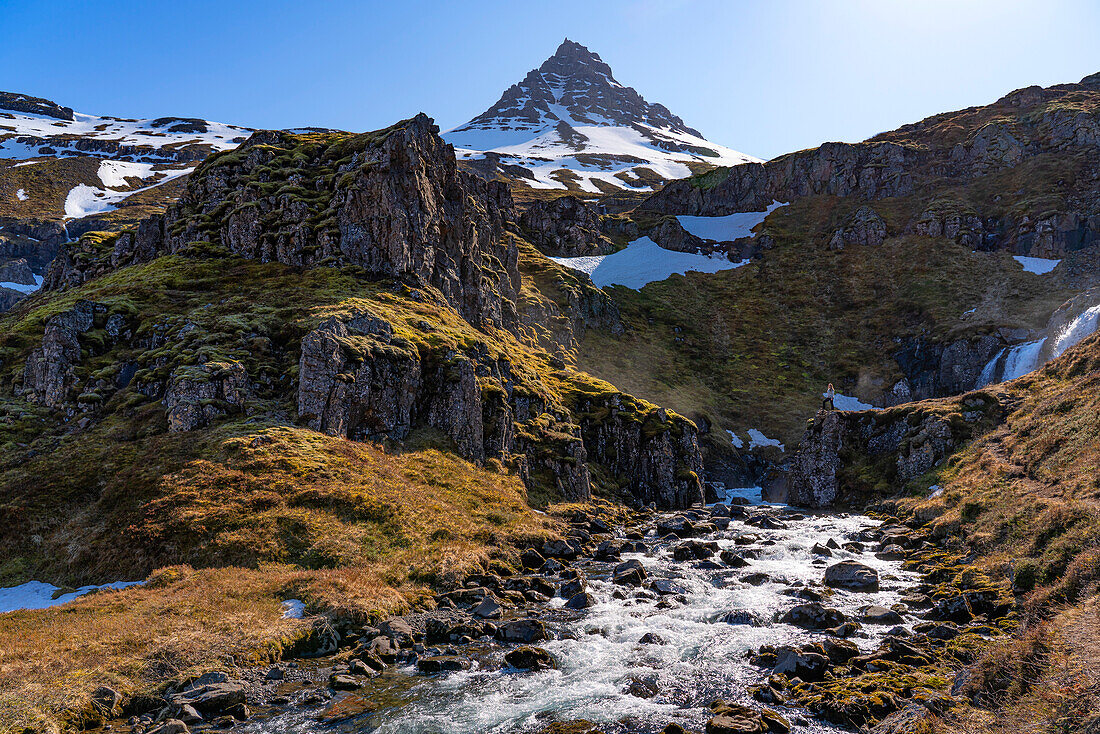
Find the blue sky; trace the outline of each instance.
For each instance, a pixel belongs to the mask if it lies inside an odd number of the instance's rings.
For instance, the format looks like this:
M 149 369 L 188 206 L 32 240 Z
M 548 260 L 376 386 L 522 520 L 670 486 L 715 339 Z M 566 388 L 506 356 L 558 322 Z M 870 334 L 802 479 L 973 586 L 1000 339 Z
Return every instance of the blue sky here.
M 44 96 L 84 112 L 132 117 L 191 116 L 256 127 L 323 126 L 366 131 L 425 110 L 446 130 L 481 112 L 568 37 L 590 47 L 612 66 L 619 81 L 662 103 L 714 141 L 765 158 L 832 140 L 854 141 L 942 111 L 986 103 L 1017 87 L 1075 81 L 1100 69 L 1100 1 L 1083 0 L 591 0 L 446 2 L 244 1 L 117 2 L 113 0 L 46 2 L 0 0 L 0 89 Z

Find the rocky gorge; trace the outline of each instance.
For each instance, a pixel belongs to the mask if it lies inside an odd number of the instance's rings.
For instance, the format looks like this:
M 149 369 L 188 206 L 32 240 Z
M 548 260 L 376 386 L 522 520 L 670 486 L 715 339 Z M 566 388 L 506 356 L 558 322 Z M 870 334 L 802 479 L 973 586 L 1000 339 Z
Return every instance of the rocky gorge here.
M 742 500 L 676 515 L 640 513 L 624 516 L 578 513 L 568 518 L 567 538 L 524 550 L 521 570 L 506 575 L 480 574 L 436 597 L 434 609 L 359 627 L 317 621 L 316 633 L 294 658 L 271 667 L 201 677 L 168 690 L 164 697 L 122 702 L 117 726 L 145 733 L 235 727 L 251 732 L 368 731 L 436 732 L 450 729 L 541 732 L 828 731 L 833 724 L 892 733 L 900 723 L 937 717 L 951 707 L 951 665 L 967 661 L 969 645 L 1007 634 L 1010 607 L 995 589 L 944 584 L 945 567 L 922 545 L 920 529 L 862 518 L 808 515 L 798 510 L 744 504 Z

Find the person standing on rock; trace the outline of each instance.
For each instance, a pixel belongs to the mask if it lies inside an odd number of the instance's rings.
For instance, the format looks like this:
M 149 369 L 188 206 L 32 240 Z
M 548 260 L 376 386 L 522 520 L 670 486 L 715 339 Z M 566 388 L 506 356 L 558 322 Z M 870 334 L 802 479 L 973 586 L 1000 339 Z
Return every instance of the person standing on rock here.
M 827 389 L 823 395 L 822 408 L 824 410 L 835 410 L 834 400 L 835 392 L 833 384 L 829 382 Z

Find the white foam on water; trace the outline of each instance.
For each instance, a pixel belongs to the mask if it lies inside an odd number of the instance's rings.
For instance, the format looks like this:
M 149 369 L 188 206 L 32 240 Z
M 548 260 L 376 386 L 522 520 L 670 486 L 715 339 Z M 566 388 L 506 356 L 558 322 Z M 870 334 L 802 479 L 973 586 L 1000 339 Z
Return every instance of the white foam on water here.
M 657 731 L 672 720 L 700 731 L 711 714 L 705 705 L 716 696 L 748 702 L 746 686 L 763 681 L 767 672 L 748 665 L 744 654 L 762 645 L 801 644 L 822 636 L 774 621 L 784 611 L 802 602 L 780 592 L 791 584 L 818 585 L 825 570 L 811 548 L 832 539 L 843 542 L 877 523 L 861 516 L 809 516 L 802 519 L 785 519 L 789 529 L 759 529 L 737 520 L 714 537 L 722 549 L 739 549 L 733 538 L 746 532 L 759 536 L 758 555 L 745 570 L 707 570 L 671 561 L 666 544 L 654 554 L 624 554 L 623 559 L 638 559 L 652 578 L 674 579 L 686 598 L 686 603 L 661 610 L 655 600 L 613 598 L 612 593 L 624 588 L 590 576 L 589 589 L 599 601 L 578 618 L 563 623 L 561 638 L 537 643 L 554 655 L 559 669 L 533 672 L 481 668 L 424 678 L 401 696 L 405 703 L 372 715 L 369 724 L 361 720 L 335 726 L 341 732 L 369 730 L 381 734 L 441 734 L 461 731 L 506 734 L 535 731 L 553 720 L 588 719 L 608 732 Z M 900 562 L 879 560 L 871 553 L 854 553 L 838 548 L 828 563 L 853 558 L 878 570 L 883 589 L 874 593 L 837 592 L 826 604 L 854 617 L 859 606 L 874 604 L 888 607 L 900 601 L 901 594 L 918 580 L 917 574 L 901 570 Z M 323 727 L 302 713 L 245 725 L 249 731 L 285 734 L 322 731 Z M 653 698 L 637 698 L 625 690 L 634 677 L 656 682 L 659 693 Z M 760 619 L 760 626 L 732 625 L 716 620 L 732 610 L 748 610 Z M 869 637 L 853 639 L 864 651 L 875 648 L 887 627 L 865 624 Z M 751 571 L 769 574 L 770 580 L 756 587 L 738 579 Z M 639 645 L 640 637 L 653 632 L 668 641 L 663 645 Z M 826 732 L 835 729 L 816 720 L 799 731 Z M 564 600 L 556 599 L 550 606 L 560 608 Z

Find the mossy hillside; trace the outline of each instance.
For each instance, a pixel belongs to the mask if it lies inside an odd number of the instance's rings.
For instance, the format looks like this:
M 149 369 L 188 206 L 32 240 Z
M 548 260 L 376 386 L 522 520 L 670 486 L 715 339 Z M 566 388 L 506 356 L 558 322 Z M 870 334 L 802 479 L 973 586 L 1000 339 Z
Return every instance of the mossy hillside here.
M 635 394 L 694 418 L 705 418 L 715 427 L 743 432 L 749 428 L 769 429 L 787 443 L 798 442 L 805 418 L 820 406 L 819 394 L 830 381 L 843 393 L 865 397 L 887 388 L 902 377 L 894 358 L 900 340 L 910 338 L 946 342 L 1006 327 L 1039 328 L 1068 293 L 1023 270 L 1005 253 L 975 253 L 948 240 L 911 236 L 890 237 L 879 247 L 851 246 L 837 252 L 827 248 L 828 235 L 857 204 L 829 197 L 809 197 L 779 209 L 768 217 L 762 236 L 770 237 L 775 245 L 753 264 L 715 274 L 676 276 L 635 291 L 619 287 L 609 289 L 629 330 L 623 338 L 590 331 L 581 344 L 578 366 Z M 890 223 L 906 218 L 914 203 L 897 201 L 874 205 Z
M 1100 519 L 1097 468 L 1100 458 L 1100 426 L 1095 418 L 1100 408 L 1100 338 L 1093 336 L 1039 371 L 992 390 L 1003 412 L 988 415 L 972 439 L 931 473 L 903 485 L 889 476 L 890 461 L 864 463 L 865 479 L 890 500 L 884 505 L 933 544 L 910 556 L 907 566 L 924 574 L 933 602 L 960 594 L 979 594 L 991 604 L 1019 609 L 1000 618 L 993 629 L 960 635 L 946 644 L 944 659 L 956 666 L 971 665 L 969 673 L 955 691 L 956 707 L 930 730 L 938 732 L 1017 731 L 1024 723 L 1052 731 L 1086 731 L 1095 724 L 1097 625 L 1097 596 L 1100 591 Z M 893 411 L 932 411 L 945 417 L 966 412 L 974 395 L 904 406 Z M 931 496 L 931 484 L 943 490 Z
M 57 609 L 0 615 L 0 731 L 18 731 L 32 723 L 52 728 L 95 687 L 106 682 L 126 692 L 146 690 L 169 678 L 216 667 L 247 665 L 275 657 L 305 629 L 301 621 L 281 619 L 280 599 L 303 599 L 311 612 L 362 623 L 409 608 L 441 585 L 497 563 L 515 563 L 513 541 L 548 535 L 555 524 L 529 510 L 519 478 L 479 467 L 432 448 L 392 451 L 370 444 L 349 442 L 291 426 L 239 421 L 203 431 L 126 439 L 110 419 L 84 435 L 64 438 L 54 450 L 1 472 L 6 486 L 3 527 L 20 529 L 5 534 L 4 585 L 32 577 L 75 583 L 140 578 L 156 567 L 145 587 L 91 596 Z M 161 565 L 189 560 L 202 569 Z
M 124 449 L 132 442 L 146 442 L 165 433 L 166 419 L 163 403 L 148 397 L 174 375 L 209 379 L 211 367 L 240 363 L 246 370 L 254 395 L 244 407 L 247 419 L 261 425 L 290 425 L 296 413 L 297 370 L 302 337 L 326 319 L 369 313 L 390 323 L 394 339 L 385 345 L 365 337 L 350 337 L 346 349 L 351 358 L 365 358 L 373 349 L 400 350 L 431 366 L 467 358 L 507 363 L 514 393 L 535 397 L 551 412 L 516 426 L 520 434 L 552 455 L 568 458 L 566 439 L 578 429 L 571 421 L 593 422 L 608 417 L 598 404 L 619 401 L 623 415 L 642 422 L 658 409 L 565 365 L 559 357 L 522 342 L 508 331 L 475 329 L 430 288 L 413 288 L 401 282 L 374 278 L 357 267 L 300 269 L 234 257 L 212 257 L 201 247 L 108 274 L 74 289 L 37 295 L 3 318 L 4 335 L 0 340 L 0 377 L 8 394 L 22 382 L 25 358 L 39 345 L 48 319 L 86 299 L 100 307 L 93 329 L 81 335 L 82 359 L 75 367 L 78 385 L 97 380 L 96 401 L 83 406 L 96 423 L 95 434 L 77 431 L 62 416 L 14 397 L 3 401 L 0 442 L 5 447 L 0 470 L 15 472 L 67 446 L 79 457 L 89 442 L 121 447 L 116 451 L 79 460 L 92 467 L 104 461 L 121 471 L 131 463 L 147 484 L 156 484 L 164 467 Z M 98 496 L 86 473 L 67 465 L 43 467 L 32 476 L 55 477 L 55 490 L 38 496 L 31 492 L 9 508 L 20 521 L 2 524 L 7 528 L 23 527 L 23 521 L 57 530 L 61 507 L 77 505 Z M 209 563 L 238 562 L 221 556 L 208 541 L 194 545 L 198 555 L 176 558 L 149 551 L 149 563 L 187 562 L 201 565 L 203 548 L 210 551 Z M 107 320 L 120 314 L 132 335 L 114 341 L 104 332 Z M 531 488 L 541 505 L 556 498 L 553 482 Z M 486 401 L 501 399 L 500 388 L 493 380 L 480 378 Z M 131 383 L 118 389 L 113 379 L 125 363 L 135 370 Z M 675 417 L 650 431 L 684 430 L 683 418 Z M 107 251 L 110 238 L 87 237 L 89 249 Z M 447 445 L 423 434 L 413 442 L 418 448 Z M 108 574 L 109 567 L 88 559 L 84 572 Z M 26 538 L 13 530 L 9 541 L 20 545 Z

